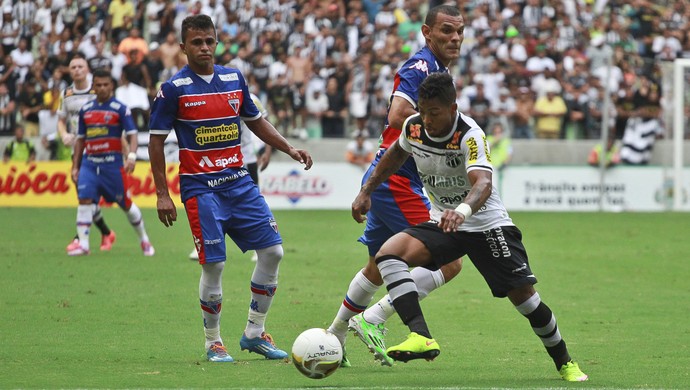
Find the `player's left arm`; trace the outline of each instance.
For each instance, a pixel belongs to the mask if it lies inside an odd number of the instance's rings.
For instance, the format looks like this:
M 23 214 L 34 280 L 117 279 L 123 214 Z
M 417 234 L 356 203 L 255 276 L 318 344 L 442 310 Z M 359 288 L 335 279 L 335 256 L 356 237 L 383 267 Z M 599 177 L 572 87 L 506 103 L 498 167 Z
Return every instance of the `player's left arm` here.
M 305 170 L 310 169 L 313 163 L 311 155 L 305 150 L 295 148 L 276 130 L 272 124 L 262 117 L 252 121 L 245 121 L 247 127 L 259 137 L 267 145 L 276 149 L 288 155 L 294 160 L 299 162 L 305 165 Z

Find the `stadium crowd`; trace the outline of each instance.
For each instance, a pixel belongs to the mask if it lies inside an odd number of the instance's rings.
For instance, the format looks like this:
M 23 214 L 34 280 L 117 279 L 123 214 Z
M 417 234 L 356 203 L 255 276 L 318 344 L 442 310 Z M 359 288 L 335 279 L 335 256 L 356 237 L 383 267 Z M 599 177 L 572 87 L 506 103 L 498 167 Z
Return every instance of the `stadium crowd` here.
M 147 131 L 148 112 L 159 85 L 185 65 L 185 56 L 180 52 L 178 34 L 181 21 L 190 14 L 210 14 L 218 28 L 217 63 L 239 68 L 271 114 L 271 121 L 285 136 L 305 138 L 349 138 L 352 132 L 365 130 L 373 137 L 380 135 L 397 66 L 425 44 L 420 30 L 429 3 L 421 0 L 151 0 L 2 0 L 0 27 L 0 136 L 13 136 L 15 123 L 23 125 L 27 136 L 47 151 L 38 158 L 59 159 L 56 117 L 60 92 L 70 83 L 67 65 L 80 52 L 93 70 L 107 67 L 119 83 L 116 96 L 131 105 L 141 132 Z M 462 10 L 466 23 L 462 57 L 451 69 L 459 94 L 458 106 L 487 130 L 498 121 L 512 138 L 599 139 L 607 86 L 611 94 L 611 131 L 622 139 L 631 118 L 658 137 L 666 135 L 662 115 L 662 64 L 680 57 L 690 58 L 690 7 L 686 1 L 615 0 L 447 0 Z

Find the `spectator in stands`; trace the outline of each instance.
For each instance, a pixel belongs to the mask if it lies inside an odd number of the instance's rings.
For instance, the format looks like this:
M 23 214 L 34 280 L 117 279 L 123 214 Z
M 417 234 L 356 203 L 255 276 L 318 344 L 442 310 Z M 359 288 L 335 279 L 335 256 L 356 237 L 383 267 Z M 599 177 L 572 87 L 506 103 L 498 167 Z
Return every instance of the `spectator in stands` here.
M 539 97 L 535 103 L 534 107 L 535 125 L 535 130 L 537 138 L 550 139 L 556 139 L 561 138 L 561 127 L 565 116 L 567 112 L 567 107 L 562 97 L 558 95 L 558 86 L 550 82 L 545 88 L 546 96 Z
M 363 170 L 368 168 L 374 157 L 374 146 L 372 142 L 368 140 L 369 134 L 367 130 L 354 130 L 352 137 L 354 139 L 347 144 L 345 157 L 347 162 L 356 166 Z
M 141 64 L 143 60 L 149 53 L 148 43 L 141 37 L 141 30 L 135 26 L 129 31 L 129 35 L 119 42 L 118 50 L 127 57 L 127 63 L 133 62 L 136 64 Z M 136 51 L 136 55 L 132 57 L 131 52 Z
M 65 0 L 64 4 L 58 11 L 56 21 L 56 26 L 62 24 L 64 29 L 74 32 L 75 30 L 75 25 L 78 17 L 79 11 L 79 6 L 77 0 Z M 56 30 L 57 34 L 61 32 Z
M 586 92 L 586 87 L 587 83 L 585 79 L 584 83 L 577 86 L 567 82 L 564 85 L 564 91 L 563 98 L 568 111 L 565 119 L 564 134 L 564 139 L 580 139 L 585 138 L 585 135 L 588 130 L 589 98 Z
M 504 87 L 499 89 L 499 94 L 498 98 L 492 101 L 491 104 L 489 113 L 491 118 L 489 122 L 491 127 L 497 123 L 501 124 L 503 130 L 509 135 L 513 133 L 513 119 L 517 110 L 515 99 L 510 96 L 510 91 Z
M 30 68 L 34 61 L 34 57 L 28 46 L 28 38 L 22 36 L 19 40 L 17 47 L 9 53 L 13 61 L 16 66 L 19 76 L 18 82 L 22 83 L 26 80 L 26 76 L 29 74 Z
M 74 35 L 78 34 L 85 35 L 88 30 L 95 27 L 101 29 L 106 18 L 106 10 L 99 4 L 99 0 L 89 0 L 89 3 L 85 6 L 79 9 L 73 31 Z
M 325 91 L 320 88 L 314 88 L 312 89 L 307 89 L 305 105 L 308 114 L 306 126 L 310 138 L 321 138 L 323 133 L 322 122 L 322 115 L 329 109 L 329 100 L 325 93 Z
M 476 91 L 474 95 L 469 97 L 469 105 L 468 116 L 472 117 L 482 129 L 487 129 L 489 124 L 491 103 L 485 95 L 485 90 L 484 83 L 475 76 L 475 83 Z
M 2 8 L 2 22 L 0 25 L 0 41 L 2 45 L 2 56 L 8 56 L 16 47 L 20 32 L 19 22 L 12 17 L 12 7 L 10 3 Z
M 327 82 L 326 90 L 325 94 L 328 102 L 328 107 L 323 113 L 321 117 L 322 136 L 328 138 L 342 138 L 345 133 L 345 119 L 347 112 L 346 98 L 343 90 L 338 87 L 338 80 L 334 77 L 330 77 Z
M 18 72 L 15 70 L 17 69 L 11 56 L 8 55 L 3 57 L 2 62 L 0 65 L 0 83 L 4 83 L 7 87 L 9 96 L 13 99 L 16 97 L 16 89 L 18 77 Z
M 110 38 L 116 42 L 119 42 L 127 36 L 127 30 L 133 26 L 131 22 L 135 15 L 135 10 L 134 3 L 130 0 L 112 0 L 109 4 L 107 13 L 106 26 L 106 30 L 110 30 Z
M 644 165 L 648 164 L 650 159 L 655 140 L 663 135 L 663 129 L 660 122 L 660 87 L 645 76 L 641 76 L 640 87 L 636 92 L 634 98 L 635 106 L 633 116 L 628 119 L 624 135 L 623 135 L 621 151 L 621 161 L 627 164 L 634 165 Z
M 500 172 L 510 163 L 513 153 L 513 149 L 511 140 L 509 134 L 506 133 L 505 129 L 501 123 L 496 122 L 491 128 L 487 136 L 487 144 L 488 142 L 491 158 L 491 162 L 493 167 Z
M 31 141 L 24 138 L 24 128 L 20 125 L 15 125 L 14 130 L 14 138 L 5 148 L 3 156 L 3 161 L 6 163 L 10 161 L 17 162 L 24 162 L 28 163 L 35 160 L 36 154 L 33 144 Z
M 17 99 L 18 108 L 24 125 L 22 130 L 22 134 L 26 133 L 26 136 L 31 138 L 39 136 L 38 113 L 43 107 L 43 95 L 37 88 L 36 80 L 32 79 L 22 84 L 19 95 Z
M 11 135 L 14 128 L 15 120 L 16 114 L 15 116 L 16 103 L 10 94 L 9 90 L 6 83 L 0 80 L 0 135 Z
M 349 117 L 354 119 L 355 131 L 361 133 L 366 132 L 366 125 L 368 114 L 368 108 L 369 96 L 368 96 L 370 72 L 370 55 L 361 55 L 357 58 L 349 76 L 346 88 L 347 97 L 349 101 Z

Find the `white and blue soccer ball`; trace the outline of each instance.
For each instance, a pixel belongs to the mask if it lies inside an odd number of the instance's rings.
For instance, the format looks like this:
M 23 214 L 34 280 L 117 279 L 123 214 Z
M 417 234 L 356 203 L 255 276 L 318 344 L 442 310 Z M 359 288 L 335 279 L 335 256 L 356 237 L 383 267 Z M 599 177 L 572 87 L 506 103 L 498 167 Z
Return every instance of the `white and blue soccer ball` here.
M 301 373 L 309 378 L 316 379 L 322 379 L 331 375 L 337 370 L 341 363 L 343 356 L 343 349 L 337 337 L 333 334 L 321 328 L 313 328 L 304 331 L 297 337 L 293 344 L 292 351 L 292 360 L 294 365 Z

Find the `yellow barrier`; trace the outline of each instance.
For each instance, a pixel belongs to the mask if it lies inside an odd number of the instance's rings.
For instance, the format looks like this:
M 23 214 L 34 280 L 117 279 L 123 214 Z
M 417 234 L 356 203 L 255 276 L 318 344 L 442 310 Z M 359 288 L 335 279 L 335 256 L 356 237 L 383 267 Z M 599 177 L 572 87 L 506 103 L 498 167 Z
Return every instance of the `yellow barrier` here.
M 9 163 L 0 163 L 0 207 L 77 207 L 77 201 L 76 188 L 70 178 L 71 162 L 38 162 L 29 164 L 8 162 Z M 149 162 L 138 162 L 134 172 L 129 178 L 129 190 L 135 203 L 140 207 L 156 207 L 155 188 Z M 179 164 L 170 162 L 167 166 L 167 179 L 172 198 L 179 203 L 179 185 L 178 172 Z

